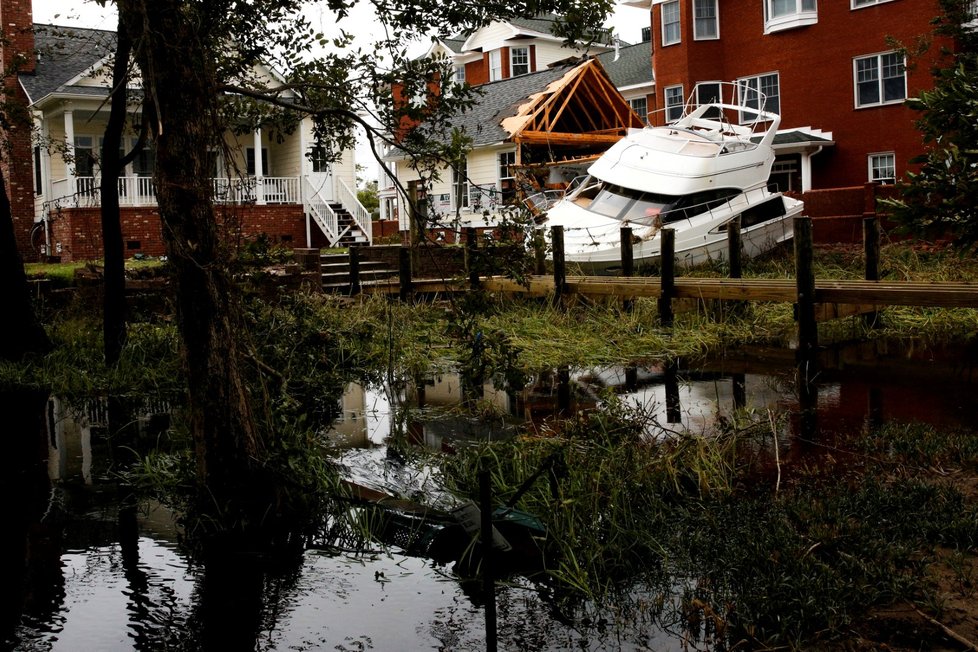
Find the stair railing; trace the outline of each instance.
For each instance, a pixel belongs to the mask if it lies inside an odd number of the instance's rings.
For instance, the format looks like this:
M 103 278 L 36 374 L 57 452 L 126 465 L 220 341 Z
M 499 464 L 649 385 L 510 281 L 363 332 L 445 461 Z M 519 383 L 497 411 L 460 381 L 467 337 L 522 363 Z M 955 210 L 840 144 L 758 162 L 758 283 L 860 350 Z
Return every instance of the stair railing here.
M 355 192 L 351 190 L 341 178 L 337 178 L 337 192 L 339 201 L 343 206 L 351 215 L 355 224 L 359 229 L 366 236 L 368 245 L 371 245 L 373 240 L 372 233 L 372 219 L 370 213 L 362 204 L 357 197 Z
M 339 240 L 339 218 L 335 212 L 321 196 L 316 188 L 304 177 L 304 182 L 306 186 L 306 197 L 305 206 L 311 216 L 326 236 L 331 246 Z

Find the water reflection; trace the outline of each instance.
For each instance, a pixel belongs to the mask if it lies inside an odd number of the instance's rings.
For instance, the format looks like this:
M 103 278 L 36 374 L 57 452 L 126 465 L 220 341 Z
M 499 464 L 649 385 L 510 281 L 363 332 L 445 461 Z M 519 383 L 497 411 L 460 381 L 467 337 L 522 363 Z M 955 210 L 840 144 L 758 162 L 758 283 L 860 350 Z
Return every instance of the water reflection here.
M 1 571 L 8 581 L 2 616 L 4 648 L 17 649 L 289 649 L 480 649 L 485 641 L 480 606 L 445 569 L 398 551 L 361 555 L 307 550 L 299 555 L 268 558 L 235 544 L 240 553 L 192 561 L 179 547 L 180 529 L 173 514 L 155 505 L 136 505 L 112 471 L 127 452 L 110 438 L 102 407 L 20 395 L 0 397 L 7 424 L 2 476 L 9 506 Z M 682 429 L 705 433 L 738 411 L 790 413 L 778 435 L 783 456 L 802 455 L 805 441 L 825 440 L 832 432 L 876 427 L 887 421 L 920 420 L 946 426 L 976 423 L 973 358 L 963 353 L 877 343 L 823 353 L 807 395 L 795 384 L 793 357 L 776 351 L 755 351 L 704 362 L 541 372 L 519 392 L 483 384 L 476 418 L 465 405 L 460 380 L 450 373 L 393 388 L 350 386 L 339 407 L 340 417 L 326 437 L 347 451 L 342 458 L 353 478 L 399 495 L 423 495 L 427 502 L 440 484 L 429 469 L 416 469 L 393 456 L 387 444 L 391 434 L 435 451 L 450 451 L 476 437 L 507 437 L 525 427 L 545 433 L 559 418 L 599 407 L 611 393 L 653 415 L 651 437 Z M 647 587 L 601 608 L 583 602 L 560 609 L 535 584 L 518 577 L 497 589 L 501 649 L 684 649 L 684 631 L 662 622 L 664 595 Z M 135 408 L 132 421 L 140 426 L 127 444 L 154 441 L 167 420 L 152 409 Z M 802 415 L 811 407 L 817 433 L 808 435 Z

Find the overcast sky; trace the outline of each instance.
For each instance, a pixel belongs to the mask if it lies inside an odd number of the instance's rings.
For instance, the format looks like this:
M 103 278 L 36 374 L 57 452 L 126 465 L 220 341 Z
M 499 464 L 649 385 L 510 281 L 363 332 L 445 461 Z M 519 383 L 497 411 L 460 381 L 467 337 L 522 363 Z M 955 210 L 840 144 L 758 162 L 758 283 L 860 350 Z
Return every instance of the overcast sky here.
M 71 25 L 112 30 L 116 28 L 114 5 L 109 2 L 107 8 L 99 7 L 96 3 L 86 0 L 33 0 L 33 13 L 35 22 L 52 24 Z M 649 11 L 632 7 L 618 7 L 611 22 L 620 38 L 629 43 L 636 43 L 640 41 L 641 28 L 649 25 Z M 370 3 L 363 2 L 338 26 L 350 33 L 368 35 L 376 30 L 377 24 L 370 9 Z M 318 9 L 314 4 L 308 14 L 311 21 L 325 33 L 334 32 L 337 25 L 331 12 L 322 4 Z

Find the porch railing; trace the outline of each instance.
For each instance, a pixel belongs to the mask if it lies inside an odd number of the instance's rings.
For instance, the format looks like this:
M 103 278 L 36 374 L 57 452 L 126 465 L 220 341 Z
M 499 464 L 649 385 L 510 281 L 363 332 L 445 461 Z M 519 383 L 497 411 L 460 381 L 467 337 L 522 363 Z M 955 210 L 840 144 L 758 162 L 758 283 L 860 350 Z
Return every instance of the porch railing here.
M 300 204 L 299 177 L 261 177 L 261 184 L 253 177 L 241 178 L 216 178 L 212 180 L 215 200 L 222 203 L 258 203 L 260 190 L 262 202 L 268 204 Z M 59 179 L 52 183 L 52 200 L 62 207 L 98 207 L 101 202 L 100 188 L 101 180 L 97 177 L 75 177 L 73 187 L 70 179 Z M 125 206 L 152 205 L 156 203 L 155 186 L 152 177 L 121 177 L 118 181 L 120 205 Z
M 306 179 L 305 183 L 307 194 L 304 204 L 313 220 L 314 220 L 331 243 L 339 240 L 339 220 L 337 214 L 319 194 L 318 190 Z

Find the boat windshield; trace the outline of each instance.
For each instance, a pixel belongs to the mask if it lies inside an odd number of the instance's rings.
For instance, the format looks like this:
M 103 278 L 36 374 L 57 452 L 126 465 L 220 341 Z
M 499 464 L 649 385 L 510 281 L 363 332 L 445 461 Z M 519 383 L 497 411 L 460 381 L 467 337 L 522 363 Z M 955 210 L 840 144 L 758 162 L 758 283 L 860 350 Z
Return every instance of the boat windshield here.
M 644 192 L 604 183 L 599 189 L 595 189 L 593 200 L 589 204 L 588 209 L 596 213 L 621 220 L 627 219 L 639 222 L 646 220 L 651 221 L 662 213 L 667 212 L 674 205 L 678 198 L 675 196 Z

